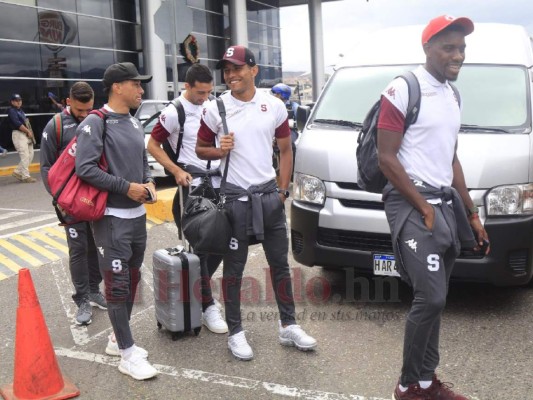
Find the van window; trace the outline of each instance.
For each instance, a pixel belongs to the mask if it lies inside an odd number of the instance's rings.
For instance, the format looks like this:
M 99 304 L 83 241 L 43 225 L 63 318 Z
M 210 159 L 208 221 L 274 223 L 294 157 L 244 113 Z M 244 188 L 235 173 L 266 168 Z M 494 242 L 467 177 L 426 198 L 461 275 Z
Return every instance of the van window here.
M 518 66 L 472 65 L 463 65 L 456 84 L 459 89 L 463 105 L 462 124 L 484 127 L 497 127 L 511 133 L 529 133 L 531 129 L 531 117 L 529 103 L 528 79 L 529 75 L 526 68 Z M 481 130 L 467 133 L 483 133 Z
M 380 94 L 391 80 L 395 77 L 403 73 L 416 67 L 412 65 L 397 66 L 357 67 L 343 68 L 339 69 L 335 74 L 333 79 L 328 84 L 324 92 L 321 96 L 319 103 L 314 114 L 313 119 L 347 121 L 362 124 L 363 120 L 373 104 L 380 98 Z
M 456 84 L 460 92 L 463 106 L 462 117 L 462 124 L 482 128 L 497 128 L 501 130 L 489 130 L 495 133 L 529 133 L 531 129 L 531 109 L 529 101 L 529 76 L 527 68 L 519 66 L 472 65 L 464 64 Z M 311 122 L 322 120 L 334 125 L 333 121 L 346 121 L 361 125 L 372 104 L 379 99 L 380 94 L 393 78 L 409 70 L 415 69 L 416 65 L 397 65 L 390 66 L 348 67 L 339 69 L 324 90 L 314 111 Z M 480 129 L 468 129 L 468 133 L 488 133 Z M 339 128 L 347 125 L 339 123 Z

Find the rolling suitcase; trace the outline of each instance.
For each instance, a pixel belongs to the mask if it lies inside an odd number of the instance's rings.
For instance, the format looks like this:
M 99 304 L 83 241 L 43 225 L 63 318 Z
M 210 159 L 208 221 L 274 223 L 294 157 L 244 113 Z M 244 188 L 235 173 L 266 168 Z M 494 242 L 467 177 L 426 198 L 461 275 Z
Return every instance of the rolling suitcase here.
M 155 305 L 155 310 L 158 329 L 163 327 L 172 333 L 172 339 L 177 340 L 183 333 L 193 331 L 197 336 L 200 332 L 202 324 L 202 308 L 200 288 L 201 278 L 199 257 L 185 250 L 186 246 L 179 246 L 174 248 L 160 249 L 155 251 L 153 257 L 153 270 Z M 182 193 L 179 198 L 183 198 Z

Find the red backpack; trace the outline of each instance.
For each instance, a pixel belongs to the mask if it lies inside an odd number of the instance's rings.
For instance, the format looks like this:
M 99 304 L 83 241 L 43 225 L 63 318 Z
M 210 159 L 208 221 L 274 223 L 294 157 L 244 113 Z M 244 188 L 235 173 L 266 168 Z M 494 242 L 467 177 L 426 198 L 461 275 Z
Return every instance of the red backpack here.
M 92 186 L 78 177 L 75 173 L 75 162 L 77 142 L 77 135 L 69 143 L 50 169 L 48 175 L 48 182 L 53 198 L 53 204 L 57 215 L 62 225 L 72 224 L 84 221 L 94 221 L 100 219 L 104 216 L 107 201 L 108 193 Z M 55 114 L 54 121 L 58 143 L 60 149 L 63 129 L 61 114 Z M 107 112 L 102 108 L 89 113 L 98 115 L 102 120 L 104 129 L 102 137 L 105 151 L 106 125 Z M 107 173 L 108 167 L 104 152 L 99 162 L 99 167 Z

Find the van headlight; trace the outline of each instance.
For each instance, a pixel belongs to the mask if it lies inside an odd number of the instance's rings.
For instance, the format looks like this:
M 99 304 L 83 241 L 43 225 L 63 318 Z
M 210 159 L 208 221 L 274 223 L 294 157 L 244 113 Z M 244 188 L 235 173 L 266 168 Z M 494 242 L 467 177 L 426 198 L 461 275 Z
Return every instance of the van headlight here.
M 308 175 L 295 172 L 293 180 L 293 199 L 296 200 L 307 202 L 315 204 L 323 205 L 325 201 L 325 194 L 326 192 L 324 183 L 318 178 Z
M 523 185 L 511 185 L 501 186 L 491 189 L 487 194 L 485 198 L 487 216 L 497 216 L 512 215 L 533 214 L 533 184 L 525 184 Z

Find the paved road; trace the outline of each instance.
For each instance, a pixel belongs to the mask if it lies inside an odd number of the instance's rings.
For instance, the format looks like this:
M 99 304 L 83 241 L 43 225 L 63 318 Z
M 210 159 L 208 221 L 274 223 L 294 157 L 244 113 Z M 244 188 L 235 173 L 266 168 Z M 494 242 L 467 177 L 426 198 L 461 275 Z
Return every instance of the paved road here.
M 79 386 L 83 399 L 230 399 L 283 398 L 380 400 L 389 399 L 400 368 L 403 327 L 411 296 L 408 288 L 396 281 L 388 282 L 301 266 L 290 259 L 295 285 L 299 323 L 319 340 L 317 352 L 305 353 L 278 345 L 276 331 L 276 307 L 272 301 L 267 276 L 267 264 L 260 246 L 251 246 L 243 293 L 243 321 L 256 358 L 249 362 L 236 361 L 226 349 L 226 337 L 203 330 L 198 337 L 191 335 L 173 343 L 167 331 L 158 331 L 154 316 L 151 259 L 154 250 L 178 244 L 174 224 L 167 223 L 151 227 L 141 288 L 131 321 L 136 341 L 150 352 L 150 359 L 162 373 L 155 380 L 137 383 L 116 370 L 117 360 L 103 353 L 110 327 L 106 313 L 97 309 L 90 327 L 77 327 L 74 322 L 76 308 L 70 299 L 71 286 L 66 255 L 53 246 L 49 250 L 58 257 L 54 260 L 44 260 L 40 266 L 29 266 L 62 372 Z M 440 377 L 455 382 L 457 389 L 474 399 L 493 400 L 533 400 L 533 335 L 530 330 L 533 325 L 533 292 L 531 288 L 497 288 L 481 285 L 452 284 L 443 320 Z M 13 381 L 17 294 L 17 276 L 11 276 L 0 281 L 0 307 L 3 311 L 0 326 L 0 385 Z M 220 269 L 214 279 L 215 295 L 220 296 Z M 36 232 L 44 232 L 60 244 L 61 239 L 43 227 Z

